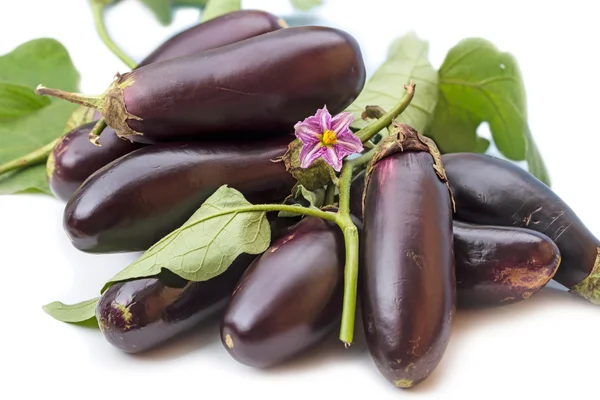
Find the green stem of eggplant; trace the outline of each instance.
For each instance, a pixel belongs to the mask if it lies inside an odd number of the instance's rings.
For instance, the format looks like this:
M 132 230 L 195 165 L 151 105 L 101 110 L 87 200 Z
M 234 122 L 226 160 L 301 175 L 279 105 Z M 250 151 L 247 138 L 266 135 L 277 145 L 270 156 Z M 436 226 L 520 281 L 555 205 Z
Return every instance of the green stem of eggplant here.
M 329 184 L 326 189 L 324 201 L 324 205 L 330 205 L 334 204 L 335 200 L 335 190 L 336 186 L 333 184 Z
M 0 175 L 11 171 L 29 166 L 40 164 L 45 162 L 47 158 L 52 151 L 55 145 L 58 143 L 59 139 L 55 139 L 55 140 L 36 150 L 23 156 L 0 165 Z
M 96 146 L 101 147 L 101 144 L 99 143 L 100 135 L 102 132 L 107 126 L 106 122 L 104 118 L 100 118 L 89 133 L 88 136 L 89 141 Z
M 98 34 L 103 42 L 111 52 L 130 68 L 133 69 L 136 67 L 137 63 L 115 44 L 109 35 L 107 31 L 104 19 L 104 10 L 106 7 L 108 2 L 100 0 L 90 0 L 90 4 L 92 9 L 95 24 Z
M 353 343 L 357 292 L 359 259 L 359 243 L 358 230 L 351 218 L 350 213 L 350 190 L 354 167 L 354 161 L 347 160 L 344 164 L 339 179 L 339 204 L 336 222 L 344 234 L 346 255 L 344 274 L 344 295 L 339 339 L 348 347 Z
M 402 99 L 388 112 L 380 118 L 357 132 L 356 134 L 364 144 L 374 136 L 393 122 L 393 120 L 405 110 L 410 104 L 414 96 L 415 88 L 415 84 L 411 82 L 410 84 L 405 86 L 406 92 Z

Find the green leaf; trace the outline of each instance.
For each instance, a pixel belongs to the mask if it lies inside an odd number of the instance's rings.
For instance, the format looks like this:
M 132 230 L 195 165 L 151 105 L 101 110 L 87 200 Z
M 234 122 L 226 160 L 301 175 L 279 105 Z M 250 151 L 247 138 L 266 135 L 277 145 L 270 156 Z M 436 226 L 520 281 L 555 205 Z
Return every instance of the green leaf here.
M 43 306 L 44 311 L 54 318 L 62 322 L 77 323 L 83 323 L 95 318 L 95 313 L 96 305 L 100 297 L 98 297 L 93 299 L 70 305 L 65 304 L 61 302 L 53 302 Z
M 325 199 L 325 189 L 318 189 L 314 191 L 310 191 L 300 184 L 299 183 L 296 187 L 294 192 L 285 200 L 285 204 L 297 206 L 302 208 L 319 209 L 322 207 Z M 278 212 L 278 217 L 297 217 L 304 214 L 301 214 L 283 211 Z
M 164 267 L 184 279 L 192 281 L 205 281 L 222 274 L 241 253 L 258 254 L 264 252 L 270 244 L 270 227 L 264 211 L 236 212 L 239 208 L 252 206 L 239 191 L 222 185 L 212 196 L 211 195 L 186 223 L 163 238 L 143 254 L 140 258 L 113 277 L 105 289 L 113 282 L 157 275 Z
M 140 0 L 147 8 L 151 10 L 159 22 L 163 25 L 167 25 L 171 24 L 172 20 L 172 0 Z
M 551 181 L 547 169 L 528 126 L 527 127 L 525 132 L 527 141 L 527 147 L 526 158 L 529 172 L 540 180 L 548 186 L 551 187 Z
M 396 120 L 411 126 L 420 132 L 424 132 L 429 123 L 436 105 L 438 96 L 438 75 L 428 59 L 428 43 L 419 39 L 413 32 L 395 40 L 390 47 L 387 60 L 372 76 L 354 103 L 345 110 L 354 113 L 355 117 L 352 127 L 356 129 L 362 128 L 369 123 L 360 117 L 366 106 L 371 105 L 376 105 L 388 112 L 402 98 L 405 93 L 403 86 L 413 81 L 416 85 L 415 95 L 409 106 Z
M 201 21 L 204 22 L 228 13 L 242 9 L 241 8 L 241 0 L 209 0 L 206 7 L 202 13 Z
M 525 89 L 517 62 L 511 54 L 499 51 L 493 44 L 486 40 L 478 38 L 470 38 L 462 41 L 449 51 L 439 71 L 440 98 L 434 114 L 434 120 L 428 133 L 437 143 L 443 152 L 475 151 L 481 148 L 475 129 L 483 122 L 488 122 L 496 146 L 503 155 L 512 160 L 525 160 L 527 146 L 526 141 L 527 118 Z
M 38 39 L 23 44 L 10 53 L 0 57 L 0 82 L 27 87 L 32 92 L 40 82 L 69 91 L 78 91 L 79 75 L 74 67 L 67 51 L 60 43 L 51 39 Z M 0 125 L 0 164 L 19 158 L 51 142 L 63 133 L 68 118 L 77 106 L 57 99 L 53 99 L 46 106 L 20 117 L 2 121 Z M 34 191 L 50 193 L 46 180 L 45 168 L 41 166 L 34 166 L 21 171 L 10 172 L 0 177 L 0 193 L 19 193 L 25 191 Z
M 173 5 L 176 6 L 185 6 L 196 7 L 201 8 L 205 6 L 209 0 L 173 0 Z
M 5 83 L 0 82 L 0 120 L 14 118 L 22 116 L 40 109 L 50 104 L 50 100 L 46 98 L 37 95 L 28 87 L 15 84 Z
M 302 11 L 306 11 L 316 6 L 322 5 L 323 4 L 323 0 L 290 0 L 294 8 L 295 8 Z

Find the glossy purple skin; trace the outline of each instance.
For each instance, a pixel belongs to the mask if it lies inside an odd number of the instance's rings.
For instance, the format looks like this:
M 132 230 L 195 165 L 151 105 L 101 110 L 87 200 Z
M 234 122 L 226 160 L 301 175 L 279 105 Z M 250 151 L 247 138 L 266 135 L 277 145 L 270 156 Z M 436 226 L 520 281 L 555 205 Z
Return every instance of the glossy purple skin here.
M 216 48 L 280 29 L 284 27 L 282 20 L 270 13 L 258 10 L 241 10 L 226 14 L 195 26 L 184 31 L 172 37 L 146 57 L 139 65 L 141 67 L 156 62 Z
M 48 181 L 51 191 L 57 198 L 66 202 L 83 182 L 93 173 L 110 162 L 143 146 L 142 144 L 134 143 L 119 138 L 111 128 L 106 128 L 100 138 L 101 148 L 89 142 L 88 135 L 97 121 L 93 121 L 77 128 L 64 135 L 54 148 L 50 156 L 54 166 L 49 172 Z
M 371 356 L 381 373 L 393 384 L 401 388 L 412 387 L 428 377 L 440 362 L 450 337 L 456 301 L 452 226 L 452 210 L 448 189 L 433 170 L 433 157 L 426 152 L 404 152 L 387 156 L 376 163 L 367 184 L 364 220 L 364 238 L 361 251 L 362 259 L 359 279 L 364 331 Z
M 224 313 L 221 328 L 221 338 L 224 346 L 233 358 L 241 363 L 258 368 L 268 368 L 284 362 L 319 343 L 338 326 L 341 314 L 343 291 L 343 273 L 345 257 L 343 236 L 337 225 L 312 217 L 306 217 L 286 234 L 272 244 L 270 248 L 252 263 L 238 284 Z
M 531 229 L 546 235 L 555 242 L 560 250 L 562 260 L 554 279 L 570 289 L 588 276 L 594 267 L 600 246 L 600 242 L 588 229 L 569 206 L 563 201 L 548 187 L 528 172 L 513 163 L 486 155 L 466 153 L 444 154 L 443 160 L 457 207 L 456 218 L 468 222 L 485 225 L 513 226 Z
M 255 256 L 241 254 L 223 274 L 204 282 L 188 282 L 176 276 L 169 279 L 147 278 L 114 284 L 104 293 L 97 305 L 96 315 L 101 330 L 108 342 L 122 351 L 129 353 L 139 353 L 155 347 L 187 331 L 221 312 L 224 308 L 238 280 Z
M 365 83 L 365 71 L 361 51 L 355 39 L 345 32 L 328 27 L 304 26 L 278 30 L 215 49 L 176 59 L 151 64 L 121 76 L 119 83 L 123 88 L 124 101 L 128 112 L 143 120 L 128 118 L 127 125 L 143 135 L 130 135 L 131 140 L 148 143 L 214 137 L 231 139 L 238 137 L 248 138 L 292 132 L 294 124 L 326 105 L 332 114 L 340 113 L 357 97 Z
M 288 195 L 295 181 L 286 171 L 283 162 L 272 162 L 285 153 L 291 137 L 281 137 L 258 143 L 167 143 L 141 148 L 118 159 L 94 173 L 74 194 L 65 207 L 63 225 L 73 245 L 80 250 L 92 253 L 124 252 L 145 250 L 167 234 L 183 224 L 219 187 L 226 184 L 240 191 L 252 204 L 280 202 Z
M 550 281 L 556 272 L 561 260 L 559 249 L 553 241 L 545 235 L 525 228 L 490 226 L 481 226 L 454 221 L 453 227 L 458 306 L 463 308 L 504 305 L 527 299 L 540 290 Z

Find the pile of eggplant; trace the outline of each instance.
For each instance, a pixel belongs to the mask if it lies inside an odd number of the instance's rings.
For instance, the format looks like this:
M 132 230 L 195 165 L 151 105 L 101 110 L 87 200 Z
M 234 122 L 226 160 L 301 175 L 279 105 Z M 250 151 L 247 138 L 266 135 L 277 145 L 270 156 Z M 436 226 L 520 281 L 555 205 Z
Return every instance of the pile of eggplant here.
M 142 252 L 185 222 L 219 187 L 226 184 L 240 191 L 252 203 L 282 203 L 296 183 L 282 162 L 272 162 L 284 154 L 293 137 L 293 125 L 326 104 L 332 115 L 343 111 L 358 96 L 365 83 L 365 67 L 357 41 L 342 30 L 317 26 L 287 27 L 279 18 L 263 11 L 245 10 L 219 17 L 171 38 L 130 72 L 116 77 L 103 96 L 94 99 L 81 97 L 75 100 L 100 110 L 88 122 L 64 136 L 48 161 L 49 185 L 57 197 L 66 201 L 63 224 L 70 240 L 76 248 L 89 253 Z M 598 267 L 599 242 L 565 203 L 545 185 L 513 163 L 480 154 L 437 154 L 427 140 L 409 126 L 400 125 L 402 140 L 395 138 L 351 184 L 351 211 L 361 234 L 359 293 L 364 329 L 370 353 L 381 373 L 397 387 L 409 388 L 427 378 L 437 366 L 449 342 L 456 308 L 498 306 L 528 299 L 553 279 L 569 288 L 580 287 Z M 100 327 L 108 342 L 127 353 L 138 353 L 154 348 L 216 316 L 220 318 L 222 345 L 237 362 L 259 368 L 270 368 L 289 360 L 321 342 L 339 327 L 342 308 L 345 254 L 344 237 L 336 224 L 313 217 L 282 218 L 271 216 L 271 247 L 258 256 L 241 254 L 225 273 L 205 282 L 189 282 L 166 270 L 154 277 L 116 283 L 103 293 L 95 311 Z M 101 116 L 109 124 L 100 135 L 100 147 L 90 143 L 89 134 Z

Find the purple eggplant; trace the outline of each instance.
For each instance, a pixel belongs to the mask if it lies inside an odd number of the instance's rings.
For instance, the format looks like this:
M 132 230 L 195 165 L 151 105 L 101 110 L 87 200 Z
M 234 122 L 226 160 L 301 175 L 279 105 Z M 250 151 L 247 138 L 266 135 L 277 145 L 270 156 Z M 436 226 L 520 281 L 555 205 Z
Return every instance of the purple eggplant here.
M 89 142 L 88 136 L 97 121 L 93 121 L 77 128 L 64 135 L 56 145 L 50 155 L 47 166 L 48 181 L 50 189 L 56 197 L 66 202 L 83 182 L 94 172 L 110 162 L 143 146 L 142 144 L 132 142 L 119 138 L 111 128 L 105 129 L 100 140 L 101 148 Z
M 272 243 L 271 247 L 253 262 L 239 282 L 224 313 L 221 328 L 221 340 L 232 357 L 239 362 L 253 367 L 266 368 L 279 364 L 310 348 L 322 340 L 338 326 L 341 315 L 343 291 L 343 276 L 345 256 L 343 235 L 337 225 L 314 217 L 306 217 L 279 239 Z
M 456 296 L 452 225 L 452 202 L 437 150 L 432 141 L 419 135 L 415 130 L 406 125 L 398 125 L 399 133 L 383 140 L 366 176 L 364 219 L 364 235 L 360 275 L 359 279 L 364 331 L 370 353 L 381 373 L 398 388 L 410 388 L 427 378 L 440 362 L 449 341 L 455 312 Z
M 50 188 L 57 198 L 67 201 L 78 187 L 94 172 L 110 162 L 142 146 L 143 145 L 126 140 L 118 140 L 113 128 L 107 128 L 103 131 L 100 141 L 101 147 L 91 144 L 87 136 L 101 115 L 94 115 L 94 123 L 83 125 L 66 134 L 55 147 L 49 158 L 47 170 Z M 138 67 L 215 48 L 233 43 L 279 29 L 285 26 L 284 22 L 272 14 L 256 10 L 242 10 L 226 14 L 186 30 L 169 39 L 143 60 Z
M 464 308 L 503 305 L 527 299 L 544 287 L 552 278 L 556 272 L 561 260 L 560 251 L 554 242 L 545 235 L 529 229 L 512 227 L 481 226 L 454 221 L 453 226 L 458 306 Z
M 113 127 L 119 136 L 138 142 L 149 143 L 206 138 L 222 140 L 236 138 L 254 138 L 292 133 L 294 124 L 326 105 L 333 115 L 342 111 L 358 96 L 364 85 L 365 70 L 361 52 L 356 40 L 346 32 L 329 27 L 303 26 L 281 29 L 211 50 L 170 60 L 153 63 L 116 77 L 108 90 L 101 96 L 91 97 L 40 87 L 36 90 L 40 94 L 51 95 L 96 108 L 101 112 L 109 126 Z
M 567 204 L 547 186 L 525 170 L 511 162 L 486 155 L 465 153 L 456 153 L 443 156 L 450 185 L 456 201 L 456 218 L 470 223 L 528 228 L 544 234 L 556 243 L 561 253 L 561 263 L 554 277 L 557 282 L 569 288 L 573 292 L 595 303 L 600 304 L 600 241 L 596 238 Z
M 270 13 L 258 10 L 241 10 L 226 14 L 190 28 L 172 37 L 156 49 L 141 62 L 138 68 L 152 63 L 183 56 L 220 47 L 246 39 L 287 27 L 286 23 L 281 19 Z
M 221 186 L 226 184 L 240 191 L 252 203 L 282 202 L 296 181 L 286 172 L 284 163 L 272 161 L 284 154 L 291 139 L 285 136 L 257 143 L 237 142 L 171 143 L 149 146 L 136 150 L 116 160 L 97 171 L 75 192 L 65 207 L 63 224 L 73 245 L 80 250 L 92 253 L 120 252 L 145 250 L 167 234 L 181 225 Z

